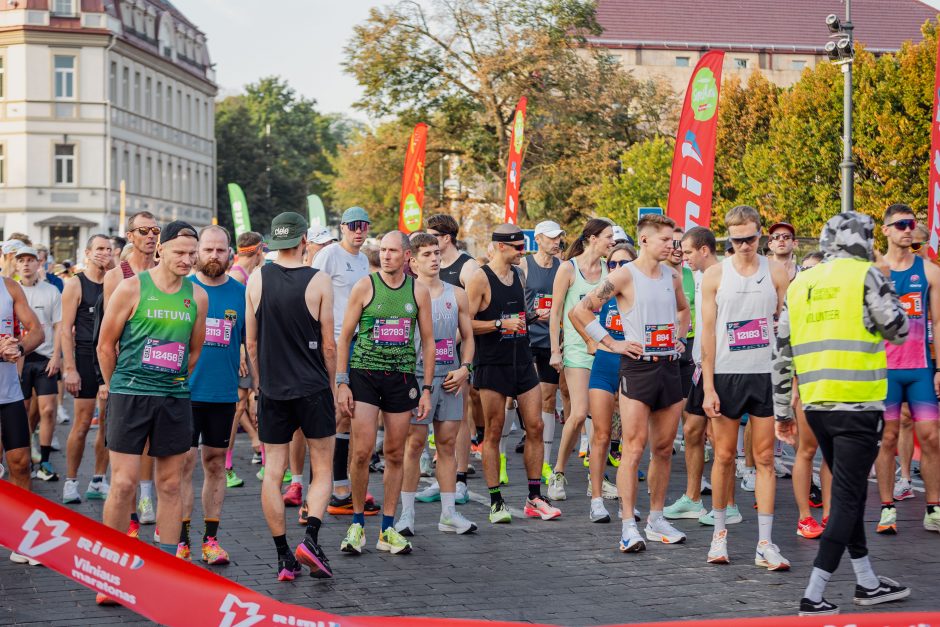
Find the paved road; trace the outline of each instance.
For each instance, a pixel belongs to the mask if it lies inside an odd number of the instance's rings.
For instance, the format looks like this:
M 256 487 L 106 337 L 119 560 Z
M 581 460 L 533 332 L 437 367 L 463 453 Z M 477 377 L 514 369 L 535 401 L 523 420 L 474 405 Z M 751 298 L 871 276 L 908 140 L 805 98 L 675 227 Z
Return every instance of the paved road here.
M 303 578 L 291 584 L 278 583 L 274 576 L 274 548 L 260 510 L 259 490 L 247 440 L 238 436 L 236 468 L 247 484 L 227 493 L 219 541 L 231 553 L 232 564 L 215 570 L 232 580 L 283 601 L 341 614 L 430 616 L 510 620 L 568 625 L 585 625 L 698 618 L 743 617 L 793 614 L 810 571 L 817 543 L 795 536 L 796 513 L 789 480 L 778 481 L 778 508 L 775 540 L 794 566 L 790 573 L 771 573 L 752 565 L 757 533 L 753 494 L 738 493 L 746 522 L 730 527 L 731 566 L 708 566 L 705 561 L 711 530 L 689 520 L 677 525 L 689 535 L 687 544 L 650 546 L 645 553 L 627 556 L 616 551 L 620 522 L 604 525 L 589 523 L 585 468 L 569 467 L 568 501 L 562 502 L 563 519 L 549 522 L 515 519 L 511 525 L 491 526 L 486 520 L 488 499 L 480 473 L 469 482 L 480 501 L 461 506 L 463 513 L 482 527 L 476 535 L 458 537 L 436 531 L 439 504 L 417 504 L 418 530 L 413 554 L 394 557 L 373 549 L 356 558 L 337 551 L 350 518 L 328 516 L 321 535 L 337 576 L 330 582 Z M 73 625 L 119 623 L 148 623 L 125 608 L 98 608 L 92 592 L 45 568 L 16 565 L 3 558 L 0 562 L 0 624 Z M 886 610 L 930 611 L 939 609 L 936 580 L 940 567 L 940 536 L 922 530 L 923 502 L 920 498 L 898 504 L 900 536 L 884 537 L 873 534 L 878 512 L 877 495 L 872 484 L 867 515 L 875 572 L 898 579 L 914 589 L 910 600 L 882 607 Z M 503 491 L 510 505 L 521 509 L 526 487 L 521 456 L 510 452 L 509 470 L 511 485 Z M 830 585 L 828 599 L 850 610 L 854 578 L 846 560 Z M 681 456 L 675 458 L 669 501 L 678 496 L 685 482 Z M 62 483 L 34 482 L 39 494 L 58 501 Z M 101 502 L 84 503 L 75 509 L 100 521 Z M 374 547 L 380 520 L 371 517 L 366 524 L 368 547 Z M 81 470 L 81 489 L 89 479 L 91 456 L 90 447 Z M 288 537 L 292 544 L 302 539 L 302 528 L 290 524 Z M 373 475 L 370 489 L 380 499 L 382 492 L 380 477 Z M 52 458 L 57 468 L 64 468 L 64 453 Z M 63 444 L 69 426 L 57 427 Z M 202 531 L 200 522 L 194 524 L 193 538 Z M 142 536 L 150 538 L 154 527 L 145 527 Z M 198 503 L 192 520 L 202 521 Z M 644 494 L 639 507 L 644 511 L 649 505 Z M 296 509 L 288 509 L 291 523 L 296 520 Z

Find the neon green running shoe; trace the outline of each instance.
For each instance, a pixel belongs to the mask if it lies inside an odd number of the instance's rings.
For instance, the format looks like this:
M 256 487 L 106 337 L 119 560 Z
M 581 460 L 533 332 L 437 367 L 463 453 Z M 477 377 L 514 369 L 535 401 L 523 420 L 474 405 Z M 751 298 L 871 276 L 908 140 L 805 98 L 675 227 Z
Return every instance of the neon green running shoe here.
M 238 477 L 234 470 L 235 469 L 226 469 L 226 488 L 235 488 L 244 486 L 244 481 Z
M 583 465 L 586 469 L 590 467 L 590 455 L 586 455 L 583 459 Z
M 430 449 L 436 449 L 435 436 L 433 432 L 428 436 L 428 444 Z
M 491 510 L 489 516 L 489 521 L 493 524 L 506 524 L 511 523 L 512 517 L 507 507 L 504 502 L 500 501 L 501 502 L 491 505 Z
M 358 523 L 353 523 L 348 529 L 345 537 L 341 543 L 340 551 L 358 555 L 362 553 L 362 550 L 365 545 L 365 536 L 363 526 Z
M 261 466 L 260 470 L 256 473 L 256 477 L 259 481 L 263 481 L 264 475 L 264 466 Z
M 412 544 L 393 527 L 387 527 L 380 535 L 377 541 L 376 550 L 388 552 L 393 555 L 410 553 L 412 549 Z
M 282 480 L 283 485 L 284 484 L 288 484 L 290 483 L 292 479 L 292 475 L 291 470 L 287 469 Z
M 507 470 L 507 459 L 505 454 L 500 454 L 500 460 L 499 483 L 501 485 L 508 485 L 509 483 L 508 475 Z
M 542 483 L 548 484 L 553 474 L 553 469 L 551 465 L 543 462 L 541 473 Z

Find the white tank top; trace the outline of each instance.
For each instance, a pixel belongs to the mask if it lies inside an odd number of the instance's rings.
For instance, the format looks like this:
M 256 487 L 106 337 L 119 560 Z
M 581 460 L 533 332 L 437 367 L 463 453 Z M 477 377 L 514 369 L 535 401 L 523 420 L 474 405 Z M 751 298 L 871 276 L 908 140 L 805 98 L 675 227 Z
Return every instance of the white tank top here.
M 442 281 L 443 285 L 442 293 L 436 298 L 432 299 L 432 320 L 435 343 L 435 377 L 446 376 L 449 371 L 457 369 L 460 356 L 457 342 L 458 322 L 458 305 L 453 285 Z M 423 353 L 421 347 L 420 334 L 416 333 L 416 349 L 417 353 L 416 374 L 423 376 Z
M 697 271 L 693 273 L 695 289 L 694 287 L 694 295 L 696 306 L 695 311 L 694 330 L 702 329 L 702 288 L 703 272 Z M 699 334 L 697 338 L 693 343 L 692 352 L 693 364 L 700 365 L 702 361 L 701 352 L 701 335 Z
M 775 340 L 773 319 L 777 309 L 777 296 L 767 259 L 761 255 L 757 272 L 747 277 L 740 275 L 734 267 L 732 256 L 722 261 L 722 279 L 716 294 L 717 308 L 715 374 L 769 374 L 772 370 L 772 347 Z
M 19 380 L 16 363 L 1 361 L 0 366 L 0 404 L 5 404 L 23 400 L 23 395 Z M 18 323 L 14 313 L 12 297 L 6 287 L 5 282 L 0 279 L 0 337 L 6 337 L 16 335 L 16 327 Z
M 638 342 L 644 346 L 643 355 L 668 356 L 676 354 L 677 304 L 673 280 L 673 271 L 668 265 L 660 263 L 660 278 L 654 279 L 647 276 L 634 264 L 627 265 L 634 282 L 634 304 L 629 312 L 621 316 L 625 340 Z

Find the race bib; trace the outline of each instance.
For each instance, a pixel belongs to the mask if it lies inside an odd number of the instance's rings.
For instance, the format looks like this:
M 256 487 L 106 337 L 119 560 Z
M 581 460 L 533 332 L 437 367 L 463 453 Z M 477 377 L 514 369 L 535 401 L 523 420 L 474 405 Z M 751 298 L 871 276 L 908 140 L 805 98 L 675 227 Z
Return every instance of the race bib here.
M 520 330 L 514 332 L 504 328 L 500 331 L 502 336 L 515 337 L 523 336 L 527 335 L 527 328 L 525 323 L 526 317 L 524 312 L 519 312 L 521 313 L 505 314 L 500 315 L 502 320 L 513 319 L 522 319 L 523 324 Z
M 769 326 L 766 317 L 752 320 L 732 322 L 727 323 L 728 344 L 731 351 L 749 350 L 768 347 L 770 342 Z
M 13 336 L 14 332 L 14 318 L 4 318 L 0 320 L 0 337 L 8 337 Z
M 604 325 L 608 330 L 621 333 L 623 332 L 622 320 L 619 312 L 613 309 L 608 310 L 608 311 Z
M 177 374 L 181 372 L 186 349 L 185 344 L 178 342 L 167 342 L 148 337 L 143 350 L 141 364 L 144 369 L 160 372 L 173 373 Z
M 675 325 L 672 323 L 656 325 L 649 324 L 645 325 L 645 341 L 644 352 L 649 353 L 658 353 L 675 352 Z
M 373 329 L 373 340 L 377 345 L 384 346 L 403 346 L 409 342 L 412 322 L 412 318 L 389 318 L 385 319 L 376 319 Z
M 536 309 L 551 309 L 553 300 L 551 294 L 537 294 L 536 301 Z
M 911 292 L 900 296 L 900 301 L 906 313 L 909 318 L 921 318 L 923 315 L 923 301 L 921 292 Z
M 438 365 L 450 365 L 454 363 L 455 353 L 455 339 L 448 338 L 435 341 L 435 363 Z
M 232 321 L 226 319 L 210 318 L 206 318 L 205 345 L 215 347 L 226 348 L 230 345 L 233 327 Z

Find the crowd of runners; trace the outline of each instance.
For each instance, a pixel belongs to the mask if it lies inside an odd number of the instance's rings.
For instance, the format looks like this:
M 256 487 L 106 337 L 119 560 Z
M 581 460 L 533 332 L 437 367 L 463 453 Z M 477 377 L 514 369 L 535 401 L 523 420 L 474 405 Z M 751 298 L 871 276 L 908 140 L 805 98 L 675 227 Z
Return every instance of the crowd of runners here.
M 868 217 L 842 213 L 827 224 L 817 251 L 796 259 L 796 229 L 783 221 L 764 231 L 758 211 L 741 205 L 726 214 L 727 246 L 720 252 L 714 232 L 700 226 L 684 231 L 663 215 L 641 216 L 633 238 L 607 219 L 589 219 L 577 235 L 548 220 L 535 226 L 536 251 L 527 255 L 523 231 L 511 224 L 495 227 L 481 258 L 462 251 L 457 220 L 445 214 L 430 216 L 421 232 L 371 238 L 368 212 L 355 206 L 342 213 L 339 238 L 290 211 L 274 218 L 268 239 L 249 231 L 235 239 L 220 225 L 198 229 L 180 220 L 162 226 L 146 211 L 127 219 L 125 239 L 94 235 L 88 239 L 80 272 L 56 286 L 41 251 L 19 235 L 3 243 L 3 288 L 0 292 L 0 422 L 7 475 L 19 486 L 62 478 L 62 502 L 103 499 L 103 523 L 137 537 L 142 525 L 155 524 L 154 540 L 163 550 L 188 560 L 194 547 L 210 566 L 229 562 L 219 538 L 226 490 L 244 485 L 234 470 L 233 447 L 237 432 L 250 438 L 261 486 L 262 510 L 277 549 L 277 580 L 294 580 L 306 565 L 314 577 L 331 578 L 334 570 L 318 535 L 326 513 L 352 517 L 339 551 L 359 555 L 374 534 L 376 550 L 405 555 L 429 523 L 418 518 L 415 502 L 440 502 L 439 532 L 469 534 L 480 528 L 456 507 L 470 501 L 467 479 L 478 459 L 489 496 L 489 524 L 511 523 L 513 515 L 503 497 L 510 435 L 517 426 L 528 489 L 521 513 L 545 521 L 561 518 L 573 459 L 587 467 L 590 511 L 573 513 L 600 524 L 612 522 L 608 501 L 621 521 L 618 549 L 627 554 L 686 540 L 676 520 L 690 519 L 715 530 L 701 558 L 711 564 L 730 563 L 729 545 L 753 545 L 755 566 L 779 572 L 791 567 L 773 539 L 777 478 L 791 476 L 800 519 L 782 523 L 806 539 L 820 538 L 820 553 L 799 611 L 807 615 L 837 612 L 821 595 L 847 547 L 857 579 L 854 602 L 866 606 L 906 597 L 910 590 L 871 571 L 862 519 L 868 475 L 876 476 L 881 503 L 877 534 L 899 533 L 895 501 L 913 498 L 915 435 L 925 502 L 924 529 L 940 533 L 940 449 L 938 427 L 940 376 L 934 366 L 932 328 L 940 323 L 940 269 L 925 259 L 926 232 L 908 205 L 889 206 L 881 228 L 888 247 L 883 257 L 873 252 L 873 227 Z M 812 366 L 814 341 L 886 359 L 886 377 L 876 362 L 849 363 L 852 382 L 870 382 L 852 398 L 825 397 L 827 367 Z M 834 310 L 806 313 L 792 295 L 824 294 L 823 269 L 855 270 L 834 260 L 865 260 L 858 276 L 858 303 L 843 299 Z M 803 323 L 836 319 L 845 310 L 872 337 L 806 340 Z M 865 440 L 845 449 L 844 433 L 825 433 L 843 416 L 878 416 Z M 736 489 L 755 493 L 757 525 L 733 534 L 728 529 L 746 519 L 734 499 Z M 191 545 L 195 464 L 202 463 L 202 538 Z M 684 453 L 687 478 L 683 495 L 666 503 L 672 458 Z M 52 463 L 56 420 L 72 420 L 62 473 Z M 292 548 L 287 538 L 286 506 L 297 506 L 304 539 Z M 87 438 L 96 424 L 93 475 L 78 476 Z M 368 492 L 370 471 L 383 473 L 382 503 Z M 649 510 L 639 511 L 638 490 L 646 482 Z M 792 467 L 784 463 L 783 441 L 796 450 Z M 62 393 L 74 396 L 72 416 L 63 410 Z M 870 387 L 886 378 L 886 393 Z M 367 515 L 381 520 L 368 532 Z M 36 563 L 14 552 L 14 562 Z M 818 447 L 824 460 L 815 472 Z

